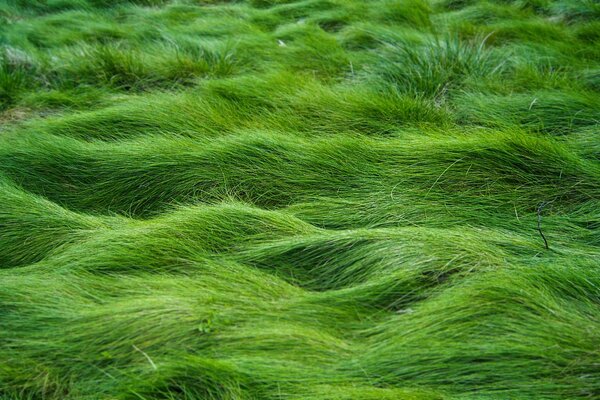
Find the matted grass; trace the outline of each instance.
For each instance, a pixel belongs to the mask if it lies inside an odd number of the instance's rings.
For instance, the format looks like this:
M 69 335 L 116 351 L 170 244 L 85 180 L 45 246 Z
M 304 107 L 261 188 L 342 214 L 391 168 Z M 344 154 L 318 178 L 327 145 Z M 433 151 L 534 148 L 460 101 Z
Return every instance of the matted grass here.
M 600 399 L 600 6 L 593 0 L 479 1 L 447 0 L 252 0 L 248 1 L 188 0 L 0 0 L 0 400 L 159 399 L 201 400 L 552 399 Z

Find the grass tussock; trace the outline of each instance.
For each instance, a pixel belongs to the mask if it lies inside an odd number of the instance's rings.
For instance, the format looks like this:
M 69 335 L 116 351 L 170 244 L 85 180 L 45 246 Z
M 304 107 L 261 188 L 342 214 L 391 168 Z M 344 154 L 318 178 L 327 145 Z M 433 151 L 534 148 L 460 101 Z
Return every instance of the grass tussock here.
M 0 1 L 0 400 L 159 399 L 182 400 L 587 399 L 600 398 L 600 142 L 599 9 L 595 1 L 376 0 L 371 2 L 330 0 L 121 0 Z

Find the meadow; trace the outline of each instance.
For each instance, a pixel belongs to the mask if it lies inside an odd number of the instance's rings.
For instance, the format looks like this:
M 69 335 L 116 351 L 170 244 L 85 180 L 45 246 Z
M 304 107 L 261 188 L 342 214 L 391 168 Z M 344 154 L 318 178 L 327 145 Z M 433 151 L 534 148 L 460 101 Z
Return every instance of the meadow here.
M 595 0 L 229 0 L 0 0 L 0 400 L 337 400 L 600 399 L 600 4 Z

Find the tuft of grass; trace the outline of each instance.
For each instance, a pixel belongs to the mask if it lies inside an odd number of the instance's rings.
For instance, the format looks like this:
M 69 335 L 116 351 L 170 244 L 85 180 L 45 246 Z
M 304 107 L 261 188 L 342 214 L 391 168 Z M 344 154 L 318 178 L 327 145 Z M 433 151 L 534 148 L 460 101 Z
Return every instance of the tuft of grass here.
M 439 99 L 449 92 L 463 88 L 466 77 L 474 79 L 500 75 L 505 64 L 505 60 L 500 59 L 485 48 L 485 38 L 471 41 L 464 41 L 456 37 L 447 37 L 428 40 L 425 44 L 415 46 L 399 43 L 386 43 L 377 72 L 388 82 L 403 93 Z
M 189 46 L 180 49 L 163 46 L 156 46 L 152 52 L 144 52 L 134 49 L 121 46 L 107 45 L 100 45 L 81 49 L 78 57 L 66 60 L 68 64 L 64 66 L 57 66 L 57 74 L 56 85 L 60 87 L 76 87 L 82 84 L 103 84 L 107 87 L 125 91 L 142 91 L 154 89 L 167 89 L 179 86 L 185 86 L 193 84 L 199 78 L 212 76 L 221 77 L 234 73 L 237 64 L 230 49 L 218 49 L 212 50 Z
M 8 47 L 4 47 L 0 52 L 0 110 L 5 109 L 17 103 L 23 91 L 30 87 L 35 79 L 36 71 L 36 67 L 33 60 L 25 53 L 16 48 Z

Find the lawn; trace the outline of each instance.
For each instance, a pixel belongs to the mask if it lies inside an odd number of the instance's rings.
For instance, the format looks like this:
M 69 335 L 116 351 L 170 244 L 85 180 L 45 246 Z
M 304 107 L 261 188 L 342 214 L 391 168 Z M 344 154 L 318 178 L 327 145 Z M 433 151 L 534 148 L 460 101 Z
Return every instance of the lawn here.
M 383 400 L 600 399 L 600 3 L 595 0 L 239 0 L 0 0 L 0 400 Z

